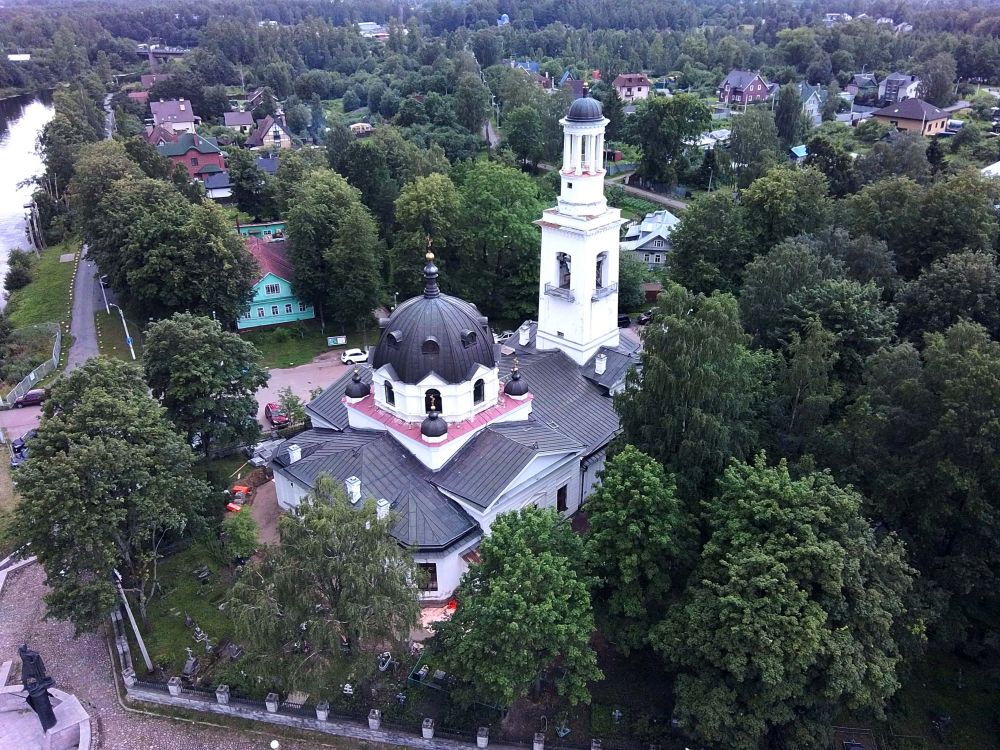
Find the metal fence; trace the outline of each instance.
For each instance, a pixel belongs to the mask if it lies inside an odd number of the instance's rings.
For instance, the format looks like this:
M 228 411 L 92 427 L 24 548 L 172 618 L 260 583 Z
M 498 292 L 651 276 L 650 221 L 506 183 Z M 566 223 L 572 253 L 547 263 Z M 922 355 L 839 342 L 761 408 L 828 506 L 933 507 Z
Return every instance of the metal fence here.
M 61 327 L 57 324 L 48 324 L 47 326 L 54 336 L 52 356 L 33 370 L 12 389 L 3 400 L 4 404 L 9 407 L 14 405 L 15 400 L 33 388 L 38 382 L 57 368 L 59 364 L 61 353 L 61 342 L 62 334 Z

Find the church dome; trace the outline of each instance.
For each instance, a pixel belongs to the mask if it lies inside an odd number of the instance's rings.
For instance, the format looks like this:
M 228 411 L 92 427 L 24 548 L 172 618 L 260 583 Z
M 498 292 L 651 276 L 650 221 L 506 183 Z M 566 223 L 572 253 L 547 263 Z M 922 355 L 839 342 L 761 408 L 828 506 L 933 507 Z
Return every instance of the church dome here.
M 369 395 L 370 391 L 370 386 L 366 383 L 362 382 L 359 370 L 355 368 L 351 381 L 347 385 L 345 389 L 345 395 L 351 399 L 360 399 Z
M 504 387 L 504 393 L 509 396 L 516 398 L 524 397 L 529 391 L 528 385 L 520 374 L 518 363 L 515 359 L 511 372 L 510 378 Z
M 402 302 L 387 320 L 372 359 L 373 371 L 389 364 L 393 371 L 393 378 L 402 383 L 417 384 L 433 372 L 447 383 L 454 384 L 468 381 L 480 365 L 491 369 L 496 366 L 495 340 L 487 318 L 481 315 L 474 305 L 457 298 L 441 294 L 438 285 L 438 270 L 433 261 L 433 253 L 428 253 L 424 270 L 425 286 L 423 295 Z
M 569 122 L 585 123 L 588 122 L 600 122 L 603 118 L 602 106 L 599 101 L 588 96 L 584 96 L 575 100 L 570 107 L 566 119 Z
M 421 435 L 426 438 L 441 438 L 447 435 L 448 429 L 448 423 L 441 417 L 437 411 L 431 411 L 421 424 Z

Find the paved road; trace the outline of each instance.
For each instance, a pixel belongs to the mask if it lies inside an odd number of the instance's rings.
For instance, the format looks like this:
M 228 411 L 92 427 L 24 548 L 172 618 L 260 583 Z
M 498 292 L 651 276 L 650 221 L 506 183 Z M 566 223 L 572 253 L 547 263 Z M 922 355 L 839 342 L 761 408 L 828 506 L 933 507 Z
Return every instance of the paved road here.
M 611 185 L 622 188 L 626 193 L 678 210 L 685 210 L 688 206 L 686 202 L 657 193 L 624 184 L 623 180 L 624 176 L 605 177 L 605 185 Z M 543 170 L 550 171 L 554 171 L 558 168 L 548 163 L 539 163 L 538 167 Z
M 484 138 L 488 143 L 490 148 L 494 149 L 500 146 L 501 140 L 499 135 L 493 126 L 491 120 L 487 120 L 483 127 L 482 132 Z
M 100 300 L 100 288 L 96 278 L 97 270 L 96 265 L 85 257 L 85 247 L 81 252 L 84 256 L 79 263 L 74 288 L 71 330 L 74 340 L 67 357 L 66 372 L 68 373 L 85 362 L 89 358 L 98 356 L 99 352 L 94 315 L 99 305 L 104 305 Z
M 269 430 L 270 426 L 264 418 L 263 411 L 265 403 L 278 401 L 278 392 L 286 386 L 290 386 L 294 394 L 298 396 L 307 404 L 310 399 L 310 392 L 318 387 L 325 388 L 342 375 L 350 366 L 342 364 L 339 359 L 340 351 L 332 351 L 321 354 L 311 362 L 292 368 L 270 370 L 270 379 L 267 385 L 257 393 L 258 408 L 258 419 L 261 425 Z

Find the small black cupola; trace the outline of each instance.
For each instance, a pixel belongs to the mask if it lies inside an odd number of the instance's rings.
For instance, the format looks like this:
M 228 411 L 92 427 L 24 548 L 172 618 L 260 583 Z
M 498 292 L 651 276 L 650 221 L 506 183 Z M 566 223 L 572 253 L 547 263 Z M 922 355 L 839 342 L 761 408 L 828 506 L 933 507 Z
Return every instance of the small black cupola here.
M 438 283 L 439 269 L 434 263 L 434 254 L 429 251 L 424 255 L 427 262 L 424 268 L 425 283 L 424 296 L 428 298 L 434 298 L 440 296 L 440 289 Z
M 370 393 L 370 386 L 362 381 L 359 369 L 355 367 L 351 381 L 347 385 L 345 389 L 345 394 L 348 399 L 361 399 L 367 397 Z
M 436 410 L 432 410 L 423 421 L 421 424 L 421 434 L 424 438 L 433 439 L 437 439 L 445 437 L 448 431 L 448 424 L 440 415 Z
M 513 398 L 519 398 L 527 395 L 529 391 L 527 383 L 521 376 L 517 359 L 515 358 L 512 366 L 510 378 L 504 387 L 504 393 Z

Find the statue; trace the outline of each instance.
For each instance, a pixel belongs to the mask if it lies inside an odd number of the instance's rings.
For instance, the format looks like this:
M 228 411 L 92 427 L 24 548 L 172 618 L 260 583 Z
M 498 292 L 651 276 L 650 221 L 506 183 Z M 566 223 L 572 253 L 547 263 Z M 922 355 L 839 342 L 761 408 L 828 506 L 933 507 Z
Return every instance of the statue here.
M 25 689 L 29 694 L 27 701 L 29 705 L 38 716 L 44 733 L 54 726 L 56 722 L 48 689 L 54 685 L 54 679 L 46 675 L 44 664 L 38 652 L 29 649 L 26 644 L 19 647 L 19 653 L 22 663 L 22 683 Z

